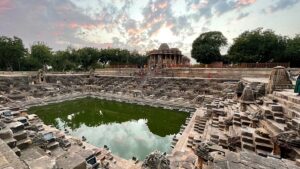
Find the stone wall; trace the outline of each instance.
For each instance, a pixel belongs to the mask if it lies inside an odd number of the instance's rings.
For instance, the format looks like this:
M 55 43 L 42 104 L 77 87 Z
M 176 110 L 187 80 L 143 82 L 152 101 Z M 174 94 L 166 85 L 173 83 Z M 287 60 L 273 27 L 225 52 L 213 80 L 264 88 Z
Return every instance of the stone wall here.
M 217 78 L 236 79 L 240 79 L 243 77 L 253 77 L 268 78 L 272 70 L 272 68 L 169 68 L 165 69 L 161 70 L 163 71 L 157 73 L 153 73 L 155 77 L 156 76 L 175 77 L 187 77 L 208 78 Z M 139 69 L 131 68 L 120 68 L 118 69 L 97 69 L 95 73 L 99 75 L 120 76 L 120 75 L 124 76 L 128 76 L 132 75 L 136 72 L 139 72 Z M 299 69 L 292 68 L 290 69 L 292 74 L 297 74 L 299 70 Z
M 27 76 L 4 76 L 0 77 L 0 92 L 7 92 L 13 90 L 11 89 L 22 90 L 27 90 L 29 86 L 29 82 L 30 78 Z
M 224 78 L 235 79 L 239 79 L 243 77 L 261 77 L 268 78 L 272 70 L 272 68 L 171 68 L 165 70 L 168 75 L 170 75 L 178 77 L 191 77 L 212 78 Z M 300 70 L 298 69 L 292 68 L 294 69 L 290 69 L 293 74 L 298 74 L 296 73 Z

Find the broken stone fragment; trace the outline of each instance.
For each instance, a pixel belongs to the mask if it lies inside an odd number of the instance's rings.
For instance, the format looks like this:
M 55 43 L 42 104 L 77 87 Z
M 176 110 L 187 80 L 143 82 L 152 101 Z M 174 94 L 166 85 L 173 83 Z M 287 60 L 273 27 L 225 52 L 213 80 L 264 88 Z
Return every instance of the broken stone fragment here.
M 153 152 L 146 157 L 142 165 L 142 168 L 145 169 L 170 169 L 170 162 L 169 160 L 165 155 L 158 151 L 155 151 Z

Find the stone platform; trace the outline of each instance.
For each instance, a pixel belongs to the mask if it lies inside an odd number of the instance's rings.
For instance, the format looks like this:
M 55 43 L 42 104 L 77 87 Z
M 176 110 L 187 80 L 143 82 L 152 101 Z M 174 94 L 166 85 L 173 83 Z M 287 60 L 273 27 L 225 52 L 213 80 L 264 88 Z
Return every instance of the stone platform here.
M 287 90 L 279 91 L 274 91 L 273 94 L 274 96 L 290 102 L 296 104 L 300 104 L 300 97 L 299 95 L 298 97 L 296 92 L 295 94 L 293 89 L 285 89 Z
M 267 84 L 269 79 L 270 78 L 262 77 L 254 77 L 256 78 L 252 77 L 245 77 L 240 80 L 246 83 L 262 83 Z

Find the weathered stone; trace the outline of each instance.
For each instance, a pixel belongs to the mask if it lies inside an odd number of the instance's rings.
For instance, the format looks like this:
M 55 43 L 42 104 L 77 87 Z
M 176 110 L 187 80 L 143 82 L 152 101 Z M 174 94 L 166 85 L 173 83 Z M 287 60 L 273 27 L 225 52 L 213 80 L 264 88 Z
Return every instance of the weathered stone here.
M 142 168 L 147 169 L 170 169 L 170 162 L 168 158 L 167 160 L 167 157 L 158 151 L 155 151 L 153 152 L 146 157 L 142 165 Z
M 240 98 L 240 102 L 243 103 L 247 104 L 254 103 L 255 103 L 255 99 L 253 91 L 250 87 L 251 86 L 246 86 L 243 91 L 242 96 Z
M 267 88 L 267 93 L 271 93 L 276 90 L 289 89 L 293 88 L 293 86 L 292 81 L 291 81 L 289 76 L 285 68 L 281 66 L 276 66 L 278 67 L 274 67 L 269 78 L 269 80 Z

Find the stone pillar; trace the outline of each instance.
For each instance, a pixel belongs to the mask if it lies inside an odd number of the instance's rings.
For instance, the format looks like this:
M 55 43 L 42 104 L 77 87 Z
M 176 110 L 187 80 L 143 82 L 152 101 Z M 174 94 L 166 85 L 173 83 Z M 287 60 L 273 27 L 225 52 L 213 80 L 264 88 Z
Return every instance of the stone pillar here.
M 172 64 L 175 65 L 176 65 L 176 56 L 174 55 L 172 55 Z
M 157 62 L 157 67 L 161 68 L 161 59 L 162 55 L 158 55 Z
M 166 55 L 164 55 L 163 58 L 163 63 L 165 66 L 166 62 Z
M 169 67 L 170 61 L 169 55 L 166 55 L 167 60 L 166 58 L 167 62 L 167 67 Z

